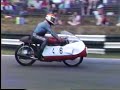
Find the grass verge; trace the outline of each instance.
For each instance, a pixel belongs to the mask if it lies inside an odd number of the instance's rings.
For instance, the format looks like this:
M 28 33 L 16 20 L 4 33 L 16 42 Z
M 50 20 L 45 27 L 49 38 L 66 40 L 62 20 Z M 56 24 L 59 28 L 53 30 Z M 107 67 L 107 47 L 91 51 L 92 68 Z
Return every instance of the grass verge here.
M 79 34 L 92 35 L 96 34 L 94 35 L 119 35 L 120 33 L 120 27 L 118 27 L 116 26 L 117 20 L 119 18 L 115 17 L 110 17 L 111 24 L 112 22 L 113 24 L 109 26 L 97 26 L 95 25 L 96 21 L 94 17 L 83 17 L 81 23 L 83 24 L 75 26 L 71 26 L 67 24 L 68 18 L 68 17 L 61 16 L 61 20 L 63 21 L 63 25 L 56 25 L 51 29 L 55 30 L 55 32 L 59 33 L 64 30 L 66 30 L 74 34 Z M 16 24 L 16 20 L 15 16 L 14 18 L 7 19 L 9 18 L 1 18 L 1 33 L 7 33 L 11 34 L 15 33 L 20 34 L 31 34 L 34 29 L 38 23 L 43 21 L 44 19 L 44 17 L 34 17 L 30 16 L 32 17 L 25 17 L 26 21 L 27 22 L 23 25 L 18 25 Z

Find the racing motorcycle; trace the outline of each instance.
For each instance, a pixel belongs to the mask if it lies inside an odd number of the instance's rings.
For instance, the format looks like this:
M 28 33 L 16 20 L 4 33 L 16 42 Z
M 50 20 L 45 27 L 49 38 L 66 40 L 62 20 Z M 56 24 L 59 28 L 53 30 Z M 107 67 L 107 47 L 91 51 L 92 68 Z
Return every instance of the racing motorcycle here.
M 29 66 L 33 64 L 36 60 L 44 62 L 50 62 L 54 61 L 61 62 L 61 61 L 66 65 L 72 67 L 77 66 L 82 63 L 83 59 L 83 58 L 87 56 L 87 48 L 83 41 L 78 38 L 74 35 L 67 31 L 62 31 L 60 35 L 62 36 L 59 36 L 63 39 L 63 43 L 58 43 L 56 39 L 50 36 L 46 36 L 47 40 L 48 38 L 48 43 L 46 47 L 45 47 L 43 52 L 42 54 L 42 58 L 40 59 L 35 59 L 31 58 L 31 56 L 35 56 L 38 51 L 37 52 L 38 48 L 39 47 L 42 45 L 35 42 L 33 42 L 30 38 L 30 36 L 25 36 L 20 39 L 20 41 L 23 43 L 19 46 L 18 46 L 17 50 L 15 52 L 15 57 L 18 63 L 23 66 Z

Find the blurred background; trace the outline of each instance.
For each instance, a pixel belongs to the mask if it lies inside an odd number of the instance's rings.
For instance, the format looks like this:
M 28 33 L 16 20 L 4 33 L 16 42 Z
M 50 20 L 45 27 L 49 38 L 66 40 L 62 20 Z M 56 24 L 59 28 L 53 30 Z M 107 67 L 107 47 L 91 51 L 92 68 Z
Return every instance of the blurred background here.
M 119 6 L 120 2 L 119 4 L 120 1 L 118 0 L 1 0 L 1 9 L 2 13 L 7 14 L 11 14 L 18 15 L 22 13 L 19 13 L 23 11 L 23 13 L 27 15 L 30 14 L 37 15 L 41 14 L 45 14 L 49 12 L 53 12 L 55 11 L 59 13 L 59 14 L 61 13 L 66 15 L 68 14 L 72 14 L 73 12 L 77 12 L 81 15 L 83 16 L 86 15 L 93 15 L 93 13 L 92 13 L 94 10 L 98 5 L 99 1 L 101 1 L 101 2 L 104 6 L 105 12 L 106 12 L 112 15 L 115 14 L 113 15 L 117 15 L 119 14 L 119 10 L 120 4 Z
M 43 21 L 45 18 L 46 14 L 51 13 L 55 14 L 57 19 L 55 27 L 53 27 L 53 30 L 59 34 L 61 31 L 66 30 L 74 34 L 80 35 L 92 35 L 92 39 L 91 40 L 90 37 L 85 37 L 87 41 L 85 41 L 85 45 L 86 44 L 88 48 L 97 48 L 98 52 L 100 52 L 99 49 L 103 51 L 104 53 L 106 49 L 106 52 L 114 52 L 112 51 L 119 53 L 120 51 L 120 0 L 1 0 L 1 33 L 2 38 L 6 38 L 11 39 L 9 38 L 18 39 L 25 35 L 30 35 L 38 23 Z M 96 42 L 93 39 L 95 39 L 94 37 L 98 38 Z M 99 35 L 103 35 L 104 36 L 99 36 Z M 93 36 L 96 35 L 98 36 Z M 108 43 L 111 42 L 113 43 Z
M 1 8 L 2 26 L 2 30 L 13 30 L 11 27 L 17 28 L 15 27 L 16 25 L 14 24 L 29 25 L 29 29 L 28 26 L 22 26 L 20 30 L 18 27 L 16 31 L 20 31 L 22 30 L 26 31 L 27 30 L 28 32 L 32 30 L 33 30 L 37 23 L 38 23 L 45 19 L 44 18 L 47 13 L 53 13 L 55 14 L 57 18 L 56 25 L 59 26 L 57 29 L 59 33 L 59 31 L 64 29 L 69 30 L 73 33 L 78 32 L 76 33 L 83 34 L 118 34 L 120 30 L 118 27 L 112 27 L 115 26 L 120 26 L 119 24 L 120 20 L 120 0 L 1 0 Z M 113 26 L 109 28 L 110 27 L 95 27 L 98 26 Z M 73 28 L 75 31 L 76 32 L 72 32 Z M 89 32 L 85 30 L 92 30 Z M 77 28 L 72 26 L 78 26 Z M 8 24 L 8 27 L 5 25 Z M 71 26 L 73 27 L 68 27 Z M 103 31 L 100 30 L 102 29 Z

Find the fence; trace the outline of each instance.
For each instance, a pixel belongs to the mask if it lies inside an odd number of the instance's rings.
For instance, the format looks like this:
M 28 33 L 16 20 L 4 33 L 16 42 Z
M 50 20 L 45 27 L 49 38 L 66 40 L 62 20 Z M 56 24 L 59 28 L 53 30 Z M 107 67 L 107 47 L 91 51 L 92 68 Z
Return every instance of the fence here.
M 120 53 L 120 36 L 118 35 L 119 36 L 113 35 L 75 35 L 82 40 L 83 40 L 83 41 L 86 45 L 88 48 L 88 53 L 102 54 L 109 53 Z M 27 35 L 20 34 L 22 35 L 19 34 L 2 34 L 2 41 L 1 39 L 2 43 L 2 47 L 5 48 L 9 48 L 7 47 L 15 49 L 16 47 L 22 43 L 22 42 L 19 41 L 20 38 Z M 71 39 L 72 40 L 76 40 L 71 36 L 70 35 Z M 64 37 L 66 36 L 64 35 L 60 35 L 59 33 L 59 36 Z M 50 36 L 48 33 L 47 36 Z

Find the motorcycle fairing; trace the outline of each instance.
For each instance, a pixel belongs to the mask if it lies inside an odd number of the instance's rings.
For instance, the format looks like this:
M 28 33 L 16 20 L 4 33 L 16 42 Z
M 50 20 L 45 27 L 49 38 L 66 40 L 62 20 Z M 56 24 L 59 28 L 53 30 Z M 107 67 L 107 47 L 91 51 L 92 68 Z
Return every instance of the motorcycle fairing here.
M 82 52 L 85 48 L 85 46 L 83 42 L 81 41 L 77 42 L 76 42 L 68 44 L 64 46 L 46 46 L 44 50 L 42 55 L 45 56 L 61 56 L 72 55 L 76 55 Z
M 69 60 L 73 60 L 77 58 L 78 57 L 86 57 L 87 56 L 86 49 L 88 48 L 85 48 L 81 53 L 74 55 L 70 55 L 56 56 L 44 56 L 44 61 L 58 61 Z

